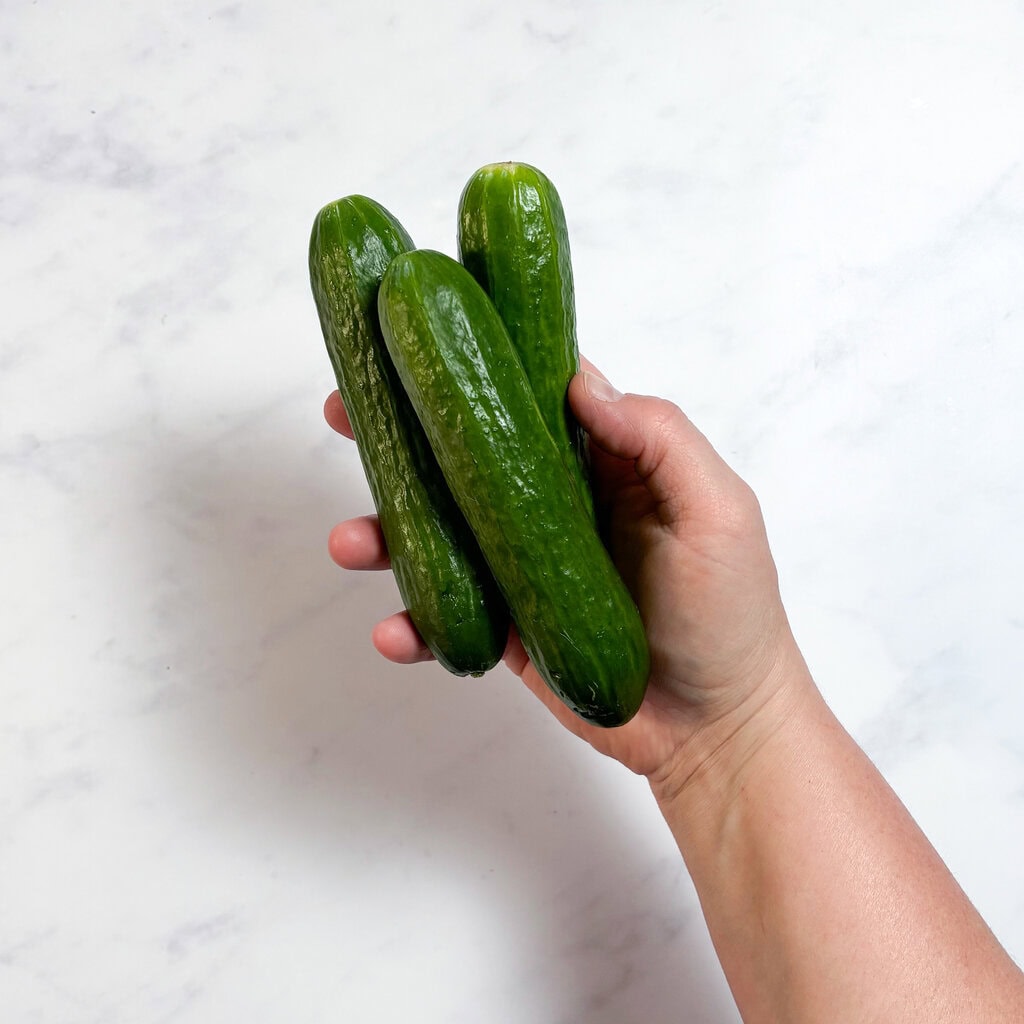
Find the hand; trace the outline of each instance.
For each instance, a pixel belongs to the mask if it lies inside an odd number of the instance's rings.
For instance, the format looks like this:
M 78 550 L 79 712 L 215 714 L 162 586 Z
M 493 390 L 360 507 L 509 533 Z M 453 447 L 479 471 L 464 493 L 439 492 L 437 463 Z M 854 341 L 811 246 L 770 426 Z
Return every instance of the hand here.
M 601 729 L 578 718 L 547 689 L 513 632 L 503 659 L 569 730 L 654 783 L 681 784 L 738 731 L 745 729 L 781 690 L 787 667 L 800 660 L 780 599 L 776 573 L 757 500 L 748 486 L 725 464 L 706 439 L 677 407 L 663 399 L 620 394 L 590 365 L 570 383 L 569 399 L 573 412 L 590 437 L 593 487 L 607 546 L 642 614 L 651 650 L 651 673 L 646 701 L 632 721 L 616 729 Z M 387 551 L 375 516 L 365 516 L 339 524 L 331 533 L 328 547 L 335 562 L 348 569 L 387 569 Z M 378 651 L 389 660 L 408 664 L 432 657 L 404 611 L 379 623 L 371 636 Z M 325 418 L 334 429 L 351 438 L 352 431 L 337 391 L 325 403 Z

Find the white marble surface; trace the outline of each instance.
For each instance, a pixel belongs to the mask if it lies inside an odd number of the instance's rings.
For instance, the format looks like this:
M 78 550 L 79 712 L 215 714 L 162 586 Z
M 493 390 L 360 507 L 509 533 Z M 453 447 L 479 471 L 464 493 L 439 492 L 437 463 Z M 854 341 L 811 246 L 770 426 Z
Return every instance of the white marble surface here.
M 356 456 L 320 419 L 331 378 L 306 280 L 305 245 L 316 208 L 349 191 L 373 194 L 403 219 L 419 243 L 453 252 L 456 195 L 472 170 L 491 159 L 524 158 L 546 169 L 562 191 L 574 246 L 582 348 L 624 389 L 666 394 L 684 407 L 761 495 L 797 635 L 830 702 L 888 776 L 1013 956 L 1024 958 L 1024 411 L 1024 9 L 1019 2 L 537 3 L 64 4 L 9 1 L 0 5 L 0 262 L 3 284 L 0 378 L 0 1000 L 5 1022 L 419 1021 L 424 1022 L 732 1022 L 738 1020 L 683 867 L 643 783 L 565 735 L 503 669 L 483 681 L 456 681 L 434 667 L 393 668 L 372 653 L 367 632 L 397 601 L 390 578 L 337 571 L 324 552 L 329 526 L 369 505 Z

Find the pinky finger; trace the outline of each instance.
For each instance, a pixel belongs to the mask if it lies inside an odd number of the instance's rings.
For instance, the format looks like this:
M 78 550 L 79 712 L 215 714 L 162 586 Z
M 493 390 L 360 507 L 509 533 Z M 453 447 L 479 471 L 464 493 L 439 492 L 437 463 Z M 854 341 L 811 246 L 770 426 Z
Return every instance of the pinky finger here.
M 373 644 L 380 654 L 388 660 L 400 664 L 412 664 L 433 660 L 433 655 L 422 639 L 407 612 L 403 611 L 392 615 L 378 623 L 373 629 L 371 637 Z

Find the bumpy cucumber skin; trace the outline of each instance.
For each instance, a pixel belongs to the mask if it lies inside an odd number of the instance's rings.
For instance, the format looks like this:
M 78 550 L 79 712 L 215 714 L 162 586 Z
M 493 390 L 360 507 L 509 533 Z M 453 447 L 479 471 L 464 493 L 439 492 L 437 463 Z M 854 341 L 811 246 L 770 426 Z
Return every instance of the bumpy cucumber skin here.
M 458 257 L 492 299 L 519 354 L 545 422 L 563 455 L 568 471 L 592 515 L 586 436 L 568 408 L 567 385 L 580 368 L 577 336 L 573 277 L 566 220 L 560 198 L 552 182 L 537 168 L 521 162 L 503 162 L 483 166 L 471 176 L 460 197 L 458 216 Z
M 525 371 L 494 305 L 465 267 L 441 253 L 419 250 L 395 257 L 384 276 L 378 298 L 382 331 L 396 367 L 452 491 L 475 534 L 507 602 L 528 654 L 551 689 L 582 718 L 606 727 L 622 725 L 634 715 L 643 700 L 649 669 L 649 653 L 641 617 L 600 539 L 576 488 L 571 486 L 561 454 L 545 424 Z
M 376 296 L 387 265 L 398 254 L 413 248 L 413 242 L 397 220 L 379 204 L 363 196 L 348 196 L 321 209 L 313 225 L 309 255 L 311 284 L 328 352 L 349 417 L 387 546 L 399 591 L 417 629 L 437 660 L 455 675 L 481 675 L 499 661 L 507 640 L 508 612 L 473 535 L 451 495 L 381 337 Z

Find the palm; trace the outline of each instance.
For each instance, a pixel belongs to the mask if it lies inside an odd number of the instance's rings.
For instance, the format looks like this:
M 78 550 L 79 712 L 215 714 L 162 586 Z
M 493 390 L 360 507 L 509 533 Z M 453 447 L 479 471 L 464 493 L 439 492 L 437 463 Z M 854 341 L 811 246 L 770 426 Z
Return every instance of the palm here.
M 674 748 L 674 741 L 665 716 L 659 709 L 656 692 L 650 692 L 642 707 L 629 723 L 614 729 L 604 729 L 587 722 L 577 716 L 550 691 L 526 655 L 518 641 L 514 639 L 506 656 L 507 664 L 539 698 L 566 728 L 602 753 L 616 759 L 638 774 L 648 775 L 666 762 Z

